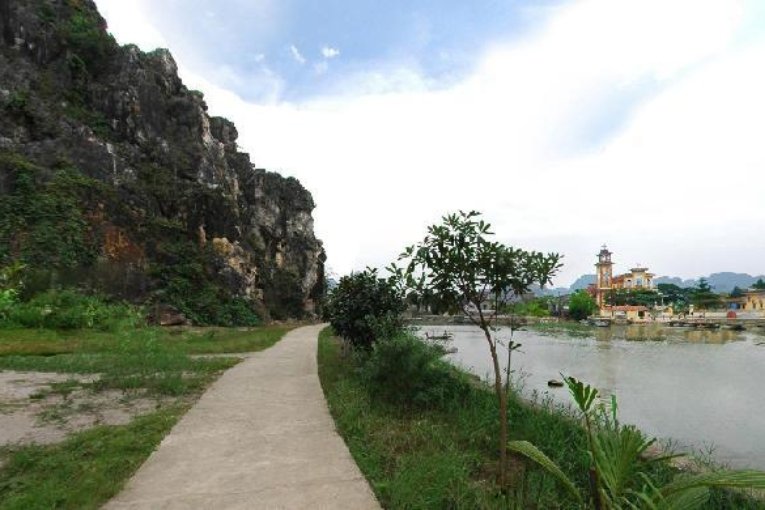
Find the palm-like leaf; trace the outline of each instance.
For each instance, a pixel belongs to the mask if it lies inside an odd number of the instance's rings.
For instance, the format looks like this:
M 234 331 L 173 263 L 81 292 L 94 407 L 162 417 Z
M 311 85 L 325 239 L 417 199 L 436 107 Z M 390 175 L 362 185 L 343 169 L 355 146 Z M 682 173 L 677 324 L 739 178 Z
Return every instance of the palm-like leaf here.
M 621 499 L 625 492 L 636 479 L 642 464 L 641 456 L 654 441 L 646 439 L 640 431 L 631 425 L 626 427 L 608 428 L 598 431 L 593 438 L 593 457 L 603 485 L 609 499 L 613 501 Z
M 661 496 L 666 499 L 674 497 L 687 491 L 702 487 L 711 488 L 724 488 L 757 489 L 765 490 L 765 472 L 753 470 L 725 470 L 678 478 L 672 482 L 660 488 Z
M 561 470 L 554 462 L 535 446 L 527 441 L 513 441 L 508 443 L 508 450 L 519 454 L 534 462 L 540 467 L 550 474 L 567 489 L 567 490 L 577 501 L 582 502 L 582 497 L 579 491 L 574 484 Z

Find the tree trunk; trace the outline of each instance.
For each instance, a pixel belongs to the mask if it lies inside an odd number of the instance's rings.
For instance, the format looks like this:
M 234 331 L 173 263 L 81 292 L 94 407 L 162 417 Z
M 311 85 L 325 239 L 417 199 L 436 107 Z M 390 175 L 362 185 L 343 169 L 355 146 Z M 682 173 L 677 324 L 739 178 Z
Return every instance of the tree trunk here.
M 507 407 L 507 396 L 502 387 L 502 376 L 499 364 L 496 346 L 492 340 L 490 331 L 486 328 L 482 328 L 488 341 L 491 353 L 495 378 L 494 385 L 499 404 L 500 437 L 499 442 L 499 450 L 500 456 L 498 478 L 498 484 L 503 491 L 506 487 L 507 453 L 508 432 Z

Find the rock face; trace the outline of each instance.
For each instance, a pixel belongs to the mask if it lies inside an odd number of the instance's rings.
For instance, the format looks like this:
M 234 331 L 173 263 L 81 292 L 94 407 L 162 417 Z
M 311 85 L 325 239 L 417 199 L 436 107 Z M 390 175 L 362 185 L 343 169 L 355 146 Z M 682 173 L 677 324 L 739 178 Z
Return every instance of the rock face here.
M 176 63 L 167 49 L 144 53 L 134 46 L 119 47 L 106 31 L 106 26 L 91 0 L 0 0 L 0 199 L 7 217 L 0 225 L 0 263 L 19 258 L 42 270 L 56 271 L 59 283 L 63 274 L 76 274 L 97 288 L 136 299 L 170 303 L 192 318 L 214 315 L 211 303 L 194 303 L 195 293 L 242 301 L 262 315 L 284 318 L 314 312 L 316 299 L 323 293 L 323 250 L 313 231 L 313 199 L 297 180 L 254 168 L 248 155 L 238 151 L 236 127 L 226 119 L 209 116 L 201 93 L 187 89 L 178 76 Z M 49 197 L 64 213 L 51 224 L 34 195 Z M 46 253 L 34 239 L 47 235 L 59 253 Z M 114 290 L 115 273 L 129 289 Z M 32 180 L 35 193 L 25 195 L 24 184 Z M 98 278 L 99 271 L 112 276 Z M 60 233 L 73 230 L 67 238 Z

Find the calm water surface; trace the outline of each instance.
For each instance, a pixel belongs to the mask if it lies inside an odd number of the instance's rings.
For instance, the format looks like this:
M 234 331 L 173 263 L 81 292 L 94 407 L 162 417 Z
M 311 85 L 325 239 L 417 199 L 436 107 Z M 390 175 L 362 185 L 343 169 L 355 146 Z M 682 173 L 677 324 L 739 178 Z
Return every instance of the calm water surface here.
M 606 396 L 615 394 L 618 399 L 621 422 L 634 424 L 651 436 L 672 440 L 681 447 L 706 451 L 713 446 L 715 459 L 733 466 L 765 469 L 765 346 L 756 345 L 765 341 L 765 335 L 758 332 L 704 331 L 681 330 L 654 326 L 594 328 L 591 332 L 576 336 L 565 332 L 516 331 L 514 341 L 522 343 L 521 352 L 513 352 L 512 368 L 516 379 L 520 377 L 524 393 L 548 393 L 558 402 L 571 403 L 567 388 L 548 388 L 547 380 L 560 378 L 560 373 L 573 376 L 595 386 Z M 440 332 L 446 330 L 454 332 L 453 344 L 459 351 L 449 356 L 453 362 L 485 378 L 492 372 L 487 344 L 481 332 L 472 326 L 423 327 L 423 331 Z M 501 357 L 503 368 L 506 362 L 506 350 Z M 507 337 L 506 330 L 500 332 L 500 338 Z

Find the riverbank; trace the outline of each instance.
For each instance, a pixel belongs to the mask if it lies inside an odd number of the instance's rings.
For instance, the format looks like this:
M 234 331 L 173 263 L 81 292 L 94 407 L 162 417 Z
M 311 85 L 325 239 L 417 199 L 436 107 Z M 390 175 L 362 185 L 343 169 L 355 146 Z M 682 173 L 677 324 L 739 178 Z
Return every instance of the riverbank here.
M 496 469 L 497 408 L 493 393 L 477 386 L 467 398 L 443 408 L 423 410 L 412 410 L 389 404 L 372 397 L 361 376 L 359 364 L 352 357 L 342 358 L 338 341 L 325 329 L 320 338 L 318 358 L 320 378 L 337 427 L 383 506 L 387 508 L 506 508 L 508 503 L 494 488 L 492 476 Z M 533 407 L 513 396 L 510 403 L 510 438 L 530 441 L 551 457 L 577 484 L 584 485 L 587 462 L 584 431 L 568 413 L 550 400 L 539 400 Z M 577 504 L 550 479 L 531 467 L 517 461 L 513 462 L 511 496 L 514 502 L 533 508 L 576 508 Z M 762 504 L 747 500 L 727 492 L 715 491 L 712 499 L 703 509 L 730 509 L 765 508 Z M 668 481 L 673 475 L 669 468 L 655 468 L 651 473 L 660 482 Z

